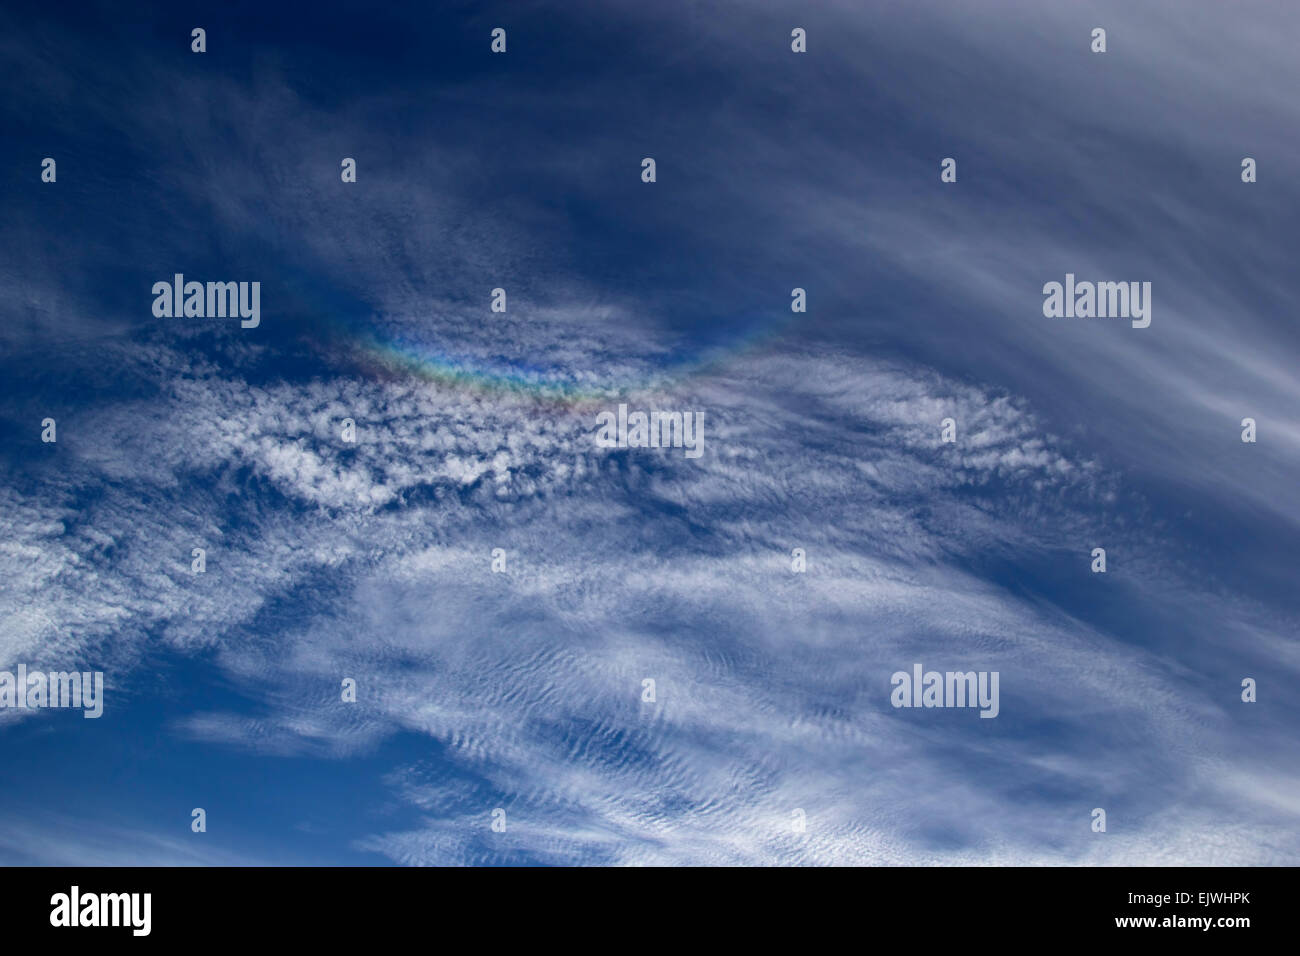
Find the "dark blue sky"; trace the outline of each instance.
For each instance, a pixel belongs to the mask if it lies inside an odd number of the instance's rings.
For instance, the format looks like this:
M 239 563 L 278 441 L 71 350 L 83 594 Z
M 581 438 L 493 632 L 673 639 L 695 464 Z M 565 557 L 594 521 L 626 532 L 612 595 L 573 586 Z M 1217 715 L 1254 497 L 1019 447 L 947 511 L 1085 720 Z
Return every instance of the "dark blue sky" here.
M 12 863 L 1294 863 L 1298 855 L 1296 469 L 1300 463 L 1293 237 L 1297 196 L 1295 11 L 1268 3 L 752 4 L 742 4 L 96 5 L 9 4 L 1 16 L 0 302 L 0 666 L 104 671 L 105 715 L 1 710 L 0 861 Z M 890 706 L 890 675 L 912 667 L 1000 672 L 1000 714 Z M 703 414 L 705 451 L 596 447 L 596 414 L 619 405 Z M 1085 280 L 1152 283 L 1152 321 L 1045 318 L 1042 287 L 1070 273 Z M 153 316 L 151 287 L 179 272 L 196 281 L 260 281 L 261 321 Z M 208 832 L 190 832 L 193 807 L 208 810 Z M 1107 549 L 1107 573 L 1089 572 L 1094 547 Z M 190 52 L 192 28 L 207 30 L 207 53 Z M 492 28 L 507 30 L 507 53 L 490 52 Z M 957 182 L 940 182 L 942 158 L 957 159 Z M 1108 832 L 1091 832 L 1092 808 L 1107 809 Z M 1090 51 L 1092 28 L 1107 29 L 1107 52 Z M 793 28 L 807 30 L 807 54 L 790 51 Z M 1258 681 L 1258 703 L 1241 702 L 1244 677 Z M 1239 440 L 1244 417 L 1257 420 L 1258 442 Z M 357 182 L 340 181 L 342 158 L 356 158 Z M 657 182 L 641 182 L 642 158 L 656 158 Z

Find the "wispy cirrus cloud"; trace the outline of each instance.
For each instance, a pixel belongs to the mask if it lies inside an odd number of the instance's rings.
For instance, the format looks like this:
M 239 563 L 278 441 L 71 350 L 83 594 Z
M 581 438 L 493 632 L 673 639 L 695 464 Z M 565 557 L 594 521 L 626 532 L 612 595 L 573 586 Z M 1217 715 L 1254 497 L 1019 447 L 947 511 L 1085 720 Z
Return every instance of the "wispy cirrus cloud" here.
M 201 751 L 249 754 L 268 765 L 388 761 L 368 797 L 406 810 L 405 819 L 366 820 L 350 848 L 402 863 L 1279 863 L 1296 859 L 1293 748 L 1296 608 L 1275 563 L 1294 521 L 1293 335 L 1273 319 L 1292 297 L 1277 210 L 1286 208 L 1292 104 L 1275 81 L 1293 71 L 1274 12 L 1227 32 L 1231 11 L 1101 6 L 1114 45 L 1104 65 L 1087 58 L 1083 14 L 1016 3 L 970 12 L 917 5 L 872 16 L 846 3 L 804 12 L 816 56 L 789 64 L 785 7 L 723 8 L 686 24 L 660 8 L 610 8 L 641 74 L 477 77 L 482 83 L 303 89 L 267 60 L 244 77 L 122 51 L 119 78 L 88 93 L 65 59 L 93 47 L 2 41 L 22 68 L 16 94 L 81 112 L 85 135 L 122 143 L 146 199 L 122 208 L 107 188 L 19 195 L 4 240 L 9 388 L 0 409 L 14 448 L 0 490 L 0 656 L 37 665 L 97 662 L 123 708 L 147 693 L 162 651 L 197 667 L 202 694 L 169 700 L 166 728 Z M 148 284 L 179 271 L 210 278 L 256 270 L 269 291 L 260 335 L 150 317 Z M 1042 283 L 1069 271 L 1154 281 L 1156 320 L 1146 331 L 1052 323 L 1040 314 Z M 705 455 L 596 448 L 593 414 L 615 402 L 704 412 Z M 1002 673 L 1002 714 L 892 709 L 888 677 L 913 663 Z M 4 852 L 19 860 L 120 860 L 125 831 L 102 825 L 82 849 L 21 837 Z M 1237 196 L 1240 151 L 1267 155 L 1268 187 Z M 217 861 L 160 835 L 141 859 Z M 1269 705 L 1245 709 L 1236 696 L 1242 676 L 1257 675 Z M 31 427 L 47 413 L 60 419 L 58 446 L 37 446 Z M 1238 442 L 1236 421 L 1253 412 L 1267 437 L 1255 448 Z M 647 193 L 634 175 L 642 155 L 658 155 L 662 179 Z M 957 188 L 937 193 L 938 159 L 959 157 Z M 357 153 L 361 179 L 340 192 L 337 161 Z M 1230 76 L 1196 66 L 1215 51 L 1243 68 Z M 440 124 L 393 126 L 435 100 Z M 80 221 L 113 221 L 113 237 L 70 231 Z M 810 313 L 787 313 L 793 286 L 809 289 Z M 1109 549 L 1109 574 L 1087 572 L 1094 546 Z M 1108 834 L 1087 829 L 1093 806 L 1109 808 Z M 505 316 L 486 309 L 496 285 L 511 296 Z M 64 185 L 88 180 L 71 147 Z M 342 678 L 357 680 L 357 703 L 339 700 Z M 955 419 L 958 442 L 938 441 L 943 418 Z M 192 548 L 207 549 L 207 571 L 191 573 Z M 794 547 L 807 551 L 808 573 L 791 573 Z M 42 236 L 68 223 L 56 256 Z M 491 573 L 492 549 L 506 550 L 507 572 Z M 1259 240 L 1225 240 L 1227 222 Z

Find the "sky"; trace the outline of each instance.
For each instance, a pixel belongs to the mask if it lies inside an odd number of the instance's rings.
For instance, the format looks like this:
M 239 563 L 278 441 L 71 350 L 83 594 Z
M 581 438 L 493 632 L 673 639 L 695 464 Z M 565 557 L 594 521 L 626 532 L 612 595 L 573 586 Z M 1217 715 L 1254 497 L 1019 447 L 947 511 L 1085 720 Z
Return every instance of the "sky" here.
M 18 865 L 1292 865 L 1300 862 L 1299 588 L 1300 342 L 1292 235 L 1300 190 L 1298 12 L 1279 2 L 635 3 L 7 4 L 0 16 L 0 622 L 0 670 L 103 672 L 103 714 L 0 706 L 0 864 Z M 1150 321 L 1046 316 L 1044 285 L 1082 280 L 1150 283 Z M 597 417 L 620 406 L 698 415 L 703 449 L 601 447 Z M 185 280 L 260 283 L 260 320 L 155 314 L 153 284 Z M 997 673 L 999 708 L 894 706 L 895 673 Z

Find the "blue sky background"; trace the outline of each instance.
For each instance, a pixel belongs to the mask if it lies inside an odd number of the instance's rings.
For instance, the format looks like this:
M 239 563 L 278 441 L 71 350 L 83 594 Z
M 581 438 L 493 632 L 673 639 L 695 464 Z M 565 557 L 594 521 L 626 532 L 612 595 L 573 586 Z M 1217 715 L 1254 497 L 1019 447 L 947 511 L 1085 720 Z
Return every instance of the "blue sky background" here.
M 0 711 L 0 863 L 496 864 L 1289 863 L 1300 862 L 1296 533 L 1300 527 L 1295 232 L 1300 167 L 1296 9 L 1282 3 L 663 3 L 281 5 L 8 5 L 0 17 L 0 283 L 0 667 L 104 670 L 106 714 Z M 1001 672 L 1001 714 L 891 708 L 889 676 L 918 660 L 929 669 Z M 705 454 L 595 447 L 595 414 L 618 405 L 704 412 Z M 1153 283 L 1152 324 L 1043 318 L 1041 287 L 1065 276 Z M 151 285 L 178 272 L 191 279 L 262 282 L 262 323 L 153 317 Z M 1108 573 L 1089 573 L 1091 548 L 1107 548 Z M 207 573 L 190 574 L 190 548 L 207 548 Z M 1259 681 L 1259 703 L 1240 702 L 1242 677 Z M 1240 182 L 1241 157 L 1258 160 L 1259 182 Z M 339 182 L 342 157 L 357 158 L 358 182 Z M 807 29 L 808 54 L 790 52 L 791 28 Z M 808 290 L 808 313 L 789 312 L 794 286 Z M 488 52 L 496 26 L 509 31 L 506 55 Z M 1091 808 L 1107 809 L 1108 833 L 1090 832 Z M 939 182 L 945 156 L 958 159 L 958 183 Z M 952 416 L 959 442 L 940 444 L 939 421 Z M 58 183 L 39 181 L 44 156 L 58 160 Z M 1258 444 L 1239 441 L 1245 416 L 1258 420 Z M 343 677 L 358 680 L 357 703 L 339 702 Z M 1108 53 L 1089 52 L 1095 26 L 1108 30 Z M 191 808 L 207 810 L 208 833 L 190 832 Z M 793 547 L 807 549 L 807 574 L 790 573 Z M 657 159 L 658 182 L 640 182 L 642 157 Z M 39 441 L 44 417 L 58 420 L 58 443 Z M 488 310 L 496 286 L 510 296 L 505 316 Z M 194 26 L 207 29 L 207 53 L 189 52 Z M 358 422 L 356 445 L 338 440 L 343 418 Z M 495 547 L 508 551 L 507 573 L 489 571 Z M 658 703 L 640 702 L 645 677 L 657 680 Z

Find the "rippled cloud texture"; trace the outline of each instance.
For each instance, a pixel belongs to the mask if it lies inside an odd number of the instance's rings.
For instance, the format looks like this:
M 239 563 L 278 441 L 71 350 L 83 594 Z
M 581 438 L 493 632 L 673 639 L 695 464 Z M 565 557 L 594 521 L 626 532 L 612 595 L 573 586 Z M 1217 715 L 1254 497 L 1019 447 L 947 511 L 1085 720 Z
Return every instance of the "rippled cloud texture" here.
M 1300 861 L 1295 558 L 1300 527 L 1297 283 L 1290 244 L 1298 195 L 1296 11 L 1275 3 L 992 3 L 421 5 L 288 17 L 249 3 L 207 12 L 15 9 L 0 18 L 0 52 L 15 67 L 0 99 L 6 154 L 0 246 L 0 668 L 104 671 L 105 715 L 1 709 L 0 863 L 795 864 L 1294 864 Z M 1065 277 L 1152 283 L 1152 324 L 1044 317 L 1042 286 Z M 935 671 L 998 671 L 1000 712 L 891 707 L 891 675 L 918 662 Z M 199 281 L 260 281 L 262 322 L 153 316 L 151 285 L 179 273 Z M 704 450 L 598 447 L 596 415 L 618 407 L 702 413 Z M 1107 53 L 1089 51 L 1092 28 L 1107 29 Z M 1244 156 L 1258 160 L 1258 183 L 1240 181 Z M 488 50 L 496 26 L 509 32 L 505 55 Z M 957 159 L 957 183 L 940 182 L 942 158 Z M 207 53 L 190 52 L 193 27 L 207 29 Z M 807 30 L 807 54 L 790 51 L 792 28 Z M 43 157 L 57 159 L 57 182 L 40 182 Z M 1241 442 L 1242 418 L 1258 421 L 1258 442 Z M 342 158 L 356 158 L 357 182 L 340 181 Z

